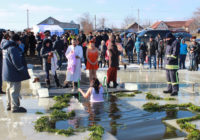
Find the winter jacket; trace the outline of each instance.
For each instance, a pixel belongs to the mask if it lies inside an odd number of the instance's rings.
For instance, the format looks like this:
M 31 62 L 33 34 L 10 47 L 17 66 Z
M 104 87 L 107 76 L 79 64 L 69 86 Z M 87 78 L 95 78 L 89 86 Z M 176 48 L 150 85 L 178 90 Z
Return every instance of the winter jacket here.
M 147 49 L 146 45 L 142 42 L 140 44 L 139 51 L 140 57 L 141 59 L 145 59 L 146 55 Z
M 99 35 L 96 37 L 95 46 L 98 48 L 100 46 L 102 39 L 101 35 Z
M 139 53 L 140 52 L 140 48 L 141 44 L 140 38 L 137 37 L 135 44 L 136 53 Z
M 160 40 L 158 44 L 157 55 L 158 58 L 161 58 L 164 54 L 165 51 L 164 42 L 163 40 Z
M 128 42 L 128 38 L 124 38 L 123 43 L 123 47 L 125 48 L 127 46 Z
M 62 40 L 58 37 L 58 39 L 54 42 L 53 46 L 53 50 L 56 50 L 59 55 L 62 55 L 64 51 L 64 41 Z
M 20 82 L 29 79 L 30 77 L 28 73 L 28 72 L 25 59 L 22 54 L 22 52 L 20 48 L 18 46 L 14 41 L 7 41 L 7 42 L 3 47 L 2 45 L 3 51 L 3 80 L 9 82 Z
M 78 36 L 81 46 L 86 40 L 86 35 L 84 34 L 79 34 L 79 36 Z
M 43 41 L 43 45 L 41 50 L 40 55 L 42 57 L 43 65 L 43 70 L 51 70 L 51 63 L 48 63 L 48 59 L 49 53 L 53 51 L 52 45 L 52 41 L 50 39 L 46 39 Z M 48 47 L 46 47 L 46 43 L 49 42 L 50 44 L 50 46 Z
M 102 39 L 103 40 L 106 42 L 109 38 L 107 34 L 103 34 Z
M 157 41 L 153 40 L 154 41 L 148 42 L 147 46 L 148 44 L 148 56 L 152 56 L 157 54 L 156 53 L 158 46 Z
M 38 36 L 36 37 L 37 43 L 36 49 L 38 53 L 39 51 L 40 53 L 40 51 L 42 47 L 42 43 L 43 41 L 40 36 Z
M 166 46 L 165 59 L 166 65 L 166 69 L 170 70 L 174 70 L 179 69 L 178 62 L 178 58 L 180 51 L 179 45 L 177 40 L 175 39 L 174 39 L 170 42 L 172 42 L 171 44 L 167 44 Z
M 107 49 L 107 46 L 105 45 L 101 46 L 103 45 L 100 45 L 100 49 L 101 55 L 100 53 L 101 59 L 103 59 L 104 61 L 106 53 Z
M 134 43 L 132 39 L 128 41 L 125 47 L 125 48 L 128 52 L 132 52 L 134 47 Z
M 119 65 L 119 58 L 120 52 L 118 50 L 116 45 L 112 46 L 111 45 L 111 49 L 109 49 L 109 67 L 113 67 L 117 68 Z
M 198 53 L 199 48 L 197 42 L 196 45 L 190 44 L 188 48 L 188 52 L 190 53 L 191 56 L 191 54 L 195 56 L 199 54 Z M 192 54 L 190 51 L 192 51 L 193 50 Z
M 180 54 L 182 55 L 186 55 L 187 53 L 187 44 L 185 43 L 183 44 L 182 42 L 185 40 L 183 39 L 181 40 L 180 49 Z

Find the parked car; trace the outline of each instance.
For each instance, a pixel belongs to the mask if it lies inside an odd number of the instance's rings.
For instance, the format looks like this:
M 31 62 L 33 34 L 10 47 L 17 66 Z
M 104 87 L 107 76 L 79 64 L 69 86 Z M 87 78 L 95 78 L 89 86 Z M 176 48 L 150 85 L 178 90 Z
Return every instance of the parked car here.
M 176 38 L 180 37 L 185 39 L 186 41 L 190 41 L 190 39 L 192 36 L 192 35 L 186 32 L 177 32 L 179 33 L 174 33 L 174 35 Z
M 172 32 L 168 30 L 145 30 L 141 32 L 138 34 L 138 36 L 141 40 L 142 41 L 146 43 L 148 42 L 150 37 L 152 36 L 154 39 L 157 35 L 158 37 L 158 33 L 161 37 L 161 38 L 165 38 L 166 34 Z
M 112 29 L 108 28 L 101 28 L 103 29 L 98 29 L 95 31 L 99 32 L 103 32 L 112 33 L 113 32 Z

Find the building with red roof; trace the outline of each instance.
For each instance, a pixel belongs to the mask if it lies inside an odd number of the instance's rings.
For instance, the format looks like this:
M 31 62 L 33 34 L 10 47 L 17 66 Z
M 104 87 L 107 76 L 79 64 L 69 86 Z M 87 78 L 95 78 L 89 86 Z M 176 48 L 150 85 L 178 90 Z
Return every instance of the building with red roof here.
M 190 30 L 191 25 L 192 27 L 193 21 L 194 20 L 188 20 L 186 21 L 159 21 L 153 24 L 150 28 L 158 30 L 169 30 L 173 32 L 185 32 L 183 31 L 189 32 Z

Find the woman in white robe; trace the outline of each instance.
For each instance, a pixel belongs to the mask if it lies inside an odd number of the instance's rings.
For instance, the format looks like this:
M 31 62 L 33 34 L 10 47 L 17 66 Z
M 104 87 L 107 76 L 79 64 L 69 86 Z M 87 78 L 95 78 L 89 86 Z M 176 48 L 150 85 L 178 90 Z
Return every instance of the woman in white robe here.
M 75 51 L 74 52 L 76 56 L 76 65 L 74 71 L 74 73 L 72 73 L 69 71 L 67 71 L 67 74 L 65 82 L 72 82 L 73 84 L 73 89 L 72 89 L 74 92 L 75 88 L 74 84 L 78 82 L 78 80 L 81 80 L 81 60 L 83 56 L 83 51 L 81 46 L 77 45 L 78 44 L 76 40 L 74 39 L 72 39 L 72 45 L 69 46 L 65 54 L 66 57 L 71 51 Z

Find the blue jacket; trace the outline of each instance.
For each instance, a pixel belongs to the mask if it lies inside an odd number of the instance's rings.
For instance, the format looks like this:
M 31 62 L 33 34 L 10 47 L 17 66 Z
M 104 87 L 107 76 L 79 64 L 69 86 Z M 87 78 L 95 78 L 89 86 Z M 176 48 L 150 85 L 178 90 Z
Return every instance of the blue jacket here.
M 187 44 L 185 42 L 184 44 L 182 43 L 184 40 L 182 38 L 180 45 L 180 54 L 182 55 L 186 55 L 188 51 L 187 50 Z
M 136 53 L 139 53 L 140 52 L 140 48 L 141 44 L 140 38 L 137 37 L 135 44 Z
M 22 54 L 21 50 L 18 46 L 14 41 L 8 41 L 3 47 L 2 45 L 3 51 L 3 72 L 2 77 L 3 75 L 3 80 L 9 82 L 21 82 L 21 81 L 29 79 L 30 77 L 28 73 L 27 66 L 26 67 L 26 62 Z

